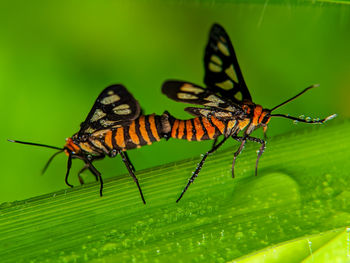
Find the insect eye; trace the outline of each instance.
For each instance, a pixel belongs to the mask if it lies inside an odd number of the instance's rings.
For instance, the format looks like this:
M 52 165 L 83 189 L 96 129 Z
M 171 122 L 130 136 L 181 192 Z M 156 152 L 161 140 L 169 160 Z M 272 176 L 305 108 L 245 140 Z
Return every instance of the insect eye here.
M 81 141 L 87 141 L 88 137 L 88 135 L 84 134 L 80 137 Z

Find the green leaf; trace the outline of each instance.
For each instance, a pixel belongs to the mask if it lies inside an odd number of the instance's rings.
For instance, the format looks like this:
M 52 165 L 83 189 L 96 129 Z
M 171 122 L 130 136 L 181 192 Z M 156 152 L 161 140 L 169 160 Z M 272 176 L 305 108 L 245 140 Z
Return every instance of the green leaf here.
M 350 229 L 346 227 L 346 230 L 342 229 L 338 229 L 321 233 L 316 235 L 300 238 L 280 244 L 247 256 L 233 261 L 243 263 L 247 262 L 251 263 L 260 262 L 267 262 L 271 263 L 276 262 L 281 262 L 281 258 L 285 262 L 302 262 L 306 263 L 316 262 L 320 263 L 325 262 L 344 262 L 349 260 L 350 256 L 349 245 L 350 247 L 350 237 L 349 235 Z
M 348 260 L 349 250 L 349 232 L 346 228 L 350 222 L 349 160 L 350 154 L 350 121 L 333 121 L 323 125 L 312 126 L 297 124 L 305 129 L 269 139 L 266 151 L 260 161 L 258 177 L 254 176 L 256 152 L 260 145 L 250 143 L 236 161 L 236 179 L 231 179 L 231 166 L 233 153 L 238 145 L 229 148 L 209 156 L 199 176 L 179 203 L 174 203 L 201 157 L 195 158 L 143 171 L 137 173 L 148 205 L 143 205 L 134 182 L 127 176 L 105 181 L 104 197 L 98 195 L 99 185 L 94 183 L 22 201 L 2 204 L 0 208 L 0 262 L 128 262 L 132 261 L 143 262 L 225 262 L 235 260 L 242 262 L 278 262 L 282 259 L 286 262 L 325 262 L 330 259 Z

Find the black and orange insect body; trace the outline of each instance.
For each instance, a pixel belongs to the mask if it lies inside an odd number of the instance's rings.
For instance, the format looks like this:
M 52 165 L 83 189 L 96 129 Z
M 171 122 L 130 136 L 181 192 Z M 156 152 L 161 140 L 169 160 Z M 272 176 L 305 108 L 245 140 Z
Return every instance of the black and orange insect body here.
M 195 116 L 195 118 L 190 120 L 176 120 L 171 116 L 167 116 L 171 123 L 171 128 L 170 137 L 180 139 L 186 139 L 190 141 L 197 141 L 213 139 L 214 141 L 212 148 L 205 154 L 177 200 L 177 203 L 198 175 L 208 155 L 214 152 L 230 137 L 240 142 L 240 146 L 234 154 L 232 166 L 232 176 L 234 176 L 234 167 L 237 156 L 240 154 L 247 140 L 261 143 L 256 162 L 255 175 L 257 175 L 257 169 L 259 160 L 265 148 L 266 142 L 266 135 L 267 125 L 272 117 L 281 117 L 307 123 L 323 123 L 337 116 L 333 115 L 321 120 L 308 120 L 281 114 L 272 114 L 273 111 L 301 95 L 308 90 L 317 85 L 310 86 L 295 96 L 271 109 L 267 109 L 253 102 L 249 91 L 247 87 L 242 74 L 231 42 L 225 30 L 219 24 L 214 24 L 210 32 L 208 43 L 205 50 L 204 62 L 205 68 L 205 76 L 204 81 L 206 89 L 192 83 L 181 81 L 168 81 L 163 84 L 162 92 L 170 98 L 176 101 L 200 105 L 204 108 L 190 107 L 185 108 L 186 111 Z M 264 139 L 262 139 L 250 136 L 252 132 L 262 126 L 264 133 Z M 217 138 L 223 134 L 223 139 L 218 143 Z M 238 135 L 242 132 L 241 136 Z
M 163 136 L 162 119 L 168 116 L 146 115 L 142 115 L 139 104 L 123 85 L 112 85 L 103 90 L 96 100 L 94 105 L 86 119 L 81 125 L 79 132 L 67 139 L 64 147 L 62 148 L 40 144 L 9 140 L 15 142 L 57 149 L 60 150 L 52 156 L 44 168 L 44 172 L 52 160 L 56 155 L 64 151 L 68 157 L 66 177 L 65 181 L 68 186 L 73 187 L 68 181 L 69 173 L 73 159 L 80 159 L 86 164 L 78 174 L 79 180 L 83 185 L 83 181 L 79 174 L 88 168 L 100 183 L 100 194 L 102 197 L 103 185 L 103 181 L 100 173 L 91 162 L 102 159 L 106 156 L 113 157 L 120 154 L 123 161 L 129 173 L 135 182 L 139 190 L 143 203 L 145 200 L 142 191 L 135 173 L 134 167 L 131 163 L 125 151 L 147 145 L 160 140 Z

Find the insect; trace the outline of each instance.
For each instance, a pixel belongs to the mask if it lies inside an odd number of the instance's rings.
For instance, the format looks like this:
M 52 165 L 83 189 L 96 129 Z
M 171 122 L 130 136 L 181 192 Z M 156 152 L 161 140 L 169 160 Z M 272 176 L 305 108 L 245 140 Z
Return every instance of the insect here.
M 200 108 L 196 107 L 188 107 L 184 110 L 195 116 L 195 118 L 187 120 L 179 120 L 169 116 L 168 118 L 171 123 L 171 128 L 170 137 L 180 139 L 186 139 L 189 141 L 214 140 L 213 146 L 209 151 L 205 153 L 193 174 L 177 200 L 180 201 L 185 192 L 198 175 L 207 157 L 218 149 L 230 137 L 240 142 L 240 145 L 234 154 L 232 165 L 232 177 L 234 177 L 234 168 L 237 156 L 240 154 L 246 142 L 251 141 L 256 142 L 261 144 L 256 160 L 255 171 L 255 175 L 257 175 L 258 162 L 264 151 L 266 143 L 266 135 L 267 125 L 272 117 L 281 117 L 307 123 L 323 123 L 335 117 L 335 114 L 327 117 L 321 120 L 307 120 L 282 114 L 272 114 L 272 112 L 287 103 L 295 99 L 316 85 L 308 87 L 293 97 L 276 106 L 271 109 L 264 108 L 260 105 L 254 103 L 245 82 L 235 54 L 233 46 L 227 34 L 221 25 L 214 24 L 211 29 L 208 42 L 205 51 L 204 61 L 205 71 L 204 81 L 206 89 L 192 83 L 188 82 L 172 80 L 165 82 L 162 87 L 162 92 L 170 98 L 176 101 L 200 105 L 204 107 Z M 250 136 L 253 131 L 259 128 L 262 127 L 264 132 L 264 139 L 257 138 Z M 220 135 L 223 135 L 223 139 L 219 143 L 217 140 Z M 244 130 L 242 136 L 237 135 Z
M 103 181 L 100 173 L 91 162 L 103 159 L 105 156 L 114 157 L 119 154 L 121 157 L 130 175 L 136 183 L 142 200 L 146 204 L 142 191 L 135 173 L 135 169 L 128 157 L 126 150 L 138 148 L 144 145 L 149 145 L 163 137 L 162 119 L 165 116 L 151 115 L 142 115 L 138 101 L 128 91 L 124 86 L 119 84 L 109 86 L 100 93 L 88 115 L 85 121 L 81 123 L 80 130 L 71 137 L 66 139 L 66 145 L 62 148 L 41 144 L 12 140 L 8 141 L 19 143 L 32 145 L 50 148 L 58 150 L 48 161 L 43 170 L 45 171 L 55 156 L 64 151 L 68 158 L 65 181 L 68 186 L 73 187 L 68 181 L 68 178 L 73 158 L 82 160 L 85 164 L 78 174 L 81 185 L 84 183 L 80 174 L 87 169 L 100 181 L 100 194 L 102 197 L 103 185 Z

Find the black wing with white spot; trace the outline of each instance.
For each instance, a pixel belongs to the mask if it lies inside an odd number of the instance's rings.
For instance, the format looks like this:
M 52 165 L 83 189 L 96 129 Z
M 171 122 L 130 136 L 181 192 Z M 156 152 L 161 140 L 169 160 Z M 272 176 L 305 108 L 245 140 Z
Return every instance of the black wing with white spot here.
M 173 100 L 187 103 L 200 105 L 204 106 L 208 108 L 217 108 L 215 109 L 230 111 L 230 112 L 241 111 L 241 107 L 237 104 L 232 103 L 232 102 L 213 93 L 211 90 L 203 88 L 194 84 L 187 82 L 179 81 L 173 80 L 175 81 L 167 81 L 163 83 L 162 88 L 162 92 L 168 97 Z
M 118 84 L 116 85 L 112 85 L 103 90 L 98 97 L 95 102 L 85 121 L 81 124 L 81 128 L 78 134 L 80 136 L 84 134 L 90 134 L 96 131 L 106 129 L 112 128 L 116 128 L 130 123 L 140 115 L 140 108 L 139 104 L 135 98 L 128 91 L 123 85 Z
M 252 99 L 243 77 L 242 73 L 239 66 L 234 49 L 229 37 L 222 26 L 214 24 L 211 29 L 208 43 L 205 50 L 204 62 L 205 68 L 205 74 L 204 83 L 208 86 L 206 87 L 216 93 L 218 93 L 236 103 L 241 103 L 245 100 L 252 101 Z

